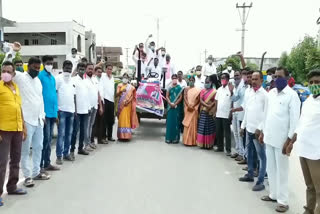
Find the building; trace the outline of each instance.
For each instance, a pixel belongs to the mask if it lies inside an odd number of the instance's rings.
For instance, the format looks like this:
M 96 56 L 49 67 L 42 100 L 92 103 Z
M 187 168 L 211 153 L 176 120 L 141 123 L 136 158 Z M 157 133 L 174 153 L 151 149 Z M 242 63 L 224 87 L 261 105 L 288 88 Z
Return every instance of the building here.
M 97 59 L 99 62 L 102 58 L 103 59 L 108 63 L 112 64 L 115 68 L 116 66 L 116 70 L 119 71 L 123 68 L 123 64 L 120 59 L 120 56 L 123 55 L 122 48 L 120 47 L 105 47 L 97 46 L 96 49 Z
M 34 56 L 41 57 L 45 55 L 50 55 L 54 56 L 55 60 L 54 69 L 61 69 L 64 60 L 66 59 L 67 55 L 71 54 L 71 48 L 77 48 L 79 57 L 84 57 L 86 53 L 86 37 L 85 26 L 73 20 L 68 22 L 17 22 L 14 27 L 4 27 L 4 40 L 11 43 L 16 41 L 21 43 L 22 47 L 21 52 L 22 59 L 25 63 L 30 57 Z M 91 31 L 92 37 L 94 36 L 95 41 L 95 35 Z M 89 41 L 93 42 L 93 38 Z

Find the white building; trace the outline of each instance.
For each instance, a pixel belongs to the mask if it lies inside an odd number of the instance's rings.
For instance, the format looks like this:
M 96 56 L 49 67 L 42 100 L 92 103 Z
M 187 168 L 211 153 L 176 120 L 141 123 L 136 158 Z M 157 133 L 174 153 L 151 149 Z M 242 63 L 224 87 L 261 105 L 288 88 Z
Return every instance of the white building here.
M 80 24 L 73 20 L 69 22 L 17 22 L 14 27 L 4 27 L 4 40 L 11 43 L 16 41 L 20 42 L 22 46 L 21 53 L 22 58 L 24 62 L 27 62 L 30 57 L 33 56 L 41 57 L 45 55 L 51 55 L 55 57 L 55 62 L 54 68 L 59 68 L 61 70 L 63 61 L 65 60 L 67 55 L 71 54 L 71 48 L 77 48 L 79 57 L 84 57 L 86 52 L 85 39 L 85 25 Z

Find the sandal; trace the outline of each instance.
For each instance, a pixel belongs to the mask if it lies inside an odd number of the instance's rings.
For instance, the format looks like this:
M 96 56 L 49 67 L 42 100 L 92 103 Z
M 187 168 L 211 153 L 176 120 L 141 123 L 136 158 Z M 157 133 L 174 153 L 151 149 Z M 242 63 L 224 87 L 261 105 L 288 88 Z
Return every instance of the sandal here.
M 0 207 L 4 205 L 3 199 L 1 197 L 0 200 Z
M 22 189 L 16 189 L 15 191 L 9 192 L 8 191 L 8 195 L 26 195 L 27 193 L 28 192 Z
M 50 175 L 44 173 L 40 173 L 35 177 L 34 176 L 33 180 L 49 180 L 50 179 Z
M 24 182 L 24 186 L 28 188 L 30 188 L 34 186 L 34 183 L 32 179 L 30 178 L 26 178 Z
M 278 204 L 278 205 L 275 210 L 278 212 L 283 213 L 289 210 L 289 206 L 287 205 Z
M 273 202 L 274 203 L 278 201 L 274 199 L 273 199 L 268 196 L 264 196 L 260 199 L 263 201 L 269 202 Z

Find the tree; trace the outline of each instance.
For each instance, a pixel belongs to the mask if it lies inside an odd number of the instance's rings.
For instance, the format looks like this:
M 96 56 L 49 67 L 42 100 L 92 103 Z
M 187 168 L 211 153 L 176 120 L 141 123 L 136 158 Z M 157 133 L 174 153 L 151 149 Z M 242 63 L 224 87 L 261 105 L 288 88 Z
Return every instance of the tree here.
M 280 57 L 278 65 L 282 67 L 286 67 L 287 62 L 288 58 L 288 56 L 287 52 L 283 52 L 281 55 L 281 57 Z
M 259 66 L 256 64 L 249 61 L 251 60 L 247 60 L 246 65 L 246 67 L 250 68 L 250 70 L 257 71 L 259 71 Z
M 240 68 L 240 58 L 238 56 L 232 55 L 233 56 L 229 56 L 225 61 L 224 66 L 223 64 L 221 69 L 221 67 L 218 67 L 218 71 L 222 72 L 223 70 L 227 69 L 227 67 L 230 63 L 234 71 L 235 70 L 240 70 L 241 66 Z
M 320 68 L 320 49 L 317 48 L 317 42 L 315 38 L 310 36 L 305 36 L 303 40 L 294 47 L 292 49 L 289 55 L 282 54 L 281 58 L 280 59 L 279 65 L 286 67 L 289 70 L 296 81 L 301 83 L 306 81 L 307 80 L 306 76 L 309 72 L 311 70 L 315 68 Z

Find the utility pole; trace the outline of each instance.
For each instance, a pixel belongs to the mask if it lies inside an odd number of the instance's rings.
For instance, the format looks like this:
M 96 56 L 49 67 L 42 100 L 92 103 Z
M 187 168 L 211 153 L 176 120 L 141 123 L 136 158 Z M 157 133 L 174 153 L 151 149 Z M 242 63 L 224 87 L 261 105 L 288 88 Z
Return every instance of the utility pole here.
M 131 48 L 125 48 L 126 50 L 126 62 L 127 66 L 126 66 L 128 70 L 129 62 L 129 49 Z
M 160 22 L 159 24 L 160 20 L 161 19 L 157 18 L 157 44 L 155 44 L 159 47 L 160 47 L 159 43 L 160 39 L 160 33 L 159 35 L 160 27 Z
M 239 17 L 240 15 L 240 20 L 242 25 L 242 29 L 239 31 L 242 31 L 241 42 L 241 50 L 243 56 L 244 54 L 245 38 L 245 31 L 246 31 L 245 27 L 251 7 L 252 7 L 253 3 L 249 4 L 251 5 L 246 5 L 244 2 L 243 5 L 239 5 L 237 2 L 236 7 L 238 9 Z M 242 14 L 241 16 L 240 9 L 242 9 Z M 248 13 L 246 13 L 246 9 L 248 9 Z
M 207 58 L 207 50 L 206 48 L 204 52 L 205 56 L 205 62 Z
M 4 30 L 4 25 L 3 27 L 2 23 L 0 23 L 0 42 L 4 40 L 4 36 L 3 32 Z M 0 0 L 0 19 L 2 19 L 2 0 Z
M 316 23 L 319 25 L 318 36 L 318 49 L 320 49 L 320 17 L 318 18 Z M 320 9 L 319 7 L 319 11 L 320 13 Z

